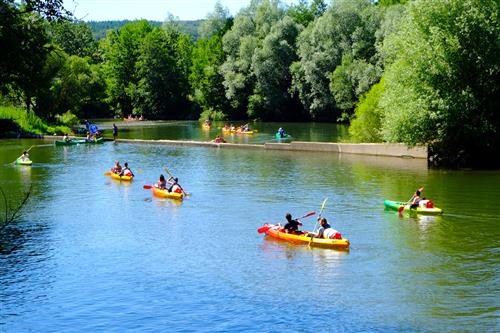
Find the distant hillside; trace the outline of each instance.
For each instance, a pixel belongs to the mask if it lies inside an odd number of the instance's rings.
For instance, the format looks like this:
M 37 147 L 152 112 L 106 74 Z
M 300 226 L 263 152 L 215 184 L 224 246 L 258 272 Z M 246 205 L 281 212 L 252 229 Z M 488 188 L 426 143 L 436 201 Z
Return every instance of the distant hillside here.
M 86 22 L 91 28 L 93 34 L 96 39 L 99 40 L 105 37 L 108 30 L 114 30 L 119 29 L 128 23 L 133 22 L 129 20 L 115 20 L 111 21 L 92 21 Z M 198 28 L 203 20 L 197 20 L 193 21 L 175 21 L 180 27 L 180 29 L 183 33 L 191 35 L 196 39 L 198 38 Z M 156 21 L 149 21 L 150 24 L 155 27 L 161 26 L 164 22 Z

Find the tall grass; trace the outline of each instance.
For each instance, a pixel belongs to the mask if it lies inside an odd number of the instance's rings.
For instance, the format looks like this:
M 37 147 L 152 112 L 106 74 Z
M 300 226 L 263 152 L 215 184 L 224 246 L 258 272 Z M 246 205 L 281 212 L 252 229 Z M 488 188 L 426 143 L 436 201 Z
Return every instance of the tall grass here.
M 20 127 L 23 132 L 35 134 L 57 134 L 70 133 L 71 129 L 66 126 L 51 126 L 47 124 L 40 118 L 32 112 L 28 112 L 24 109 L 18 108 L 11 106 L 0 106 L 0 119 L 9 119 L 15 122 Z

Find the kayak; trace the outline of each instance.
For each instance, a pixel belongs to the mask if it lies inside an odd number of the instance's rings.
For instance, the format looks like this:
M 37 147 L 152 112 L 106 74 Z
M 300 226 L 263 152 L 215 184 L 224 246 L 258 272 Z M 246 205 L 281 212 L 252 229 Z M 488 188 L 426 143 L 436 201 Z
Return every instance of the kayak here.
M 133 176 L 124 176 L 126 175 L 120 176 L 119 174 L 115 173 L 111 173 L 111 177 L 116 180 L 129 181 L 131 181 L 133 178 Z
M 251 135 L 249 134 L 254 134 L 255 131 L 251 130 L 247 131 L 236 130 L 236 134 L 246 134 Z
M 436 215 L 442 214 L 443 210 L 437 207 L 428 208 L 423 206 L 420 206 L 414 209 L 410 209 L 410 205 L 405 202 L 394 201 L 388 200 L 384 200 L 384 206 L 387 208 L 394 210 L 399 211 L 400 207 L 404 206 L 403 212 L 413 212 L 421 214 Z
M 223 133 L 228 134 L 232 133 L 241 134 L 254 134 L 256 131 L 251 130 L 247 131 L 242 131 L 239 129 L 228 129 L 222 128 Z
M 14 164 L 21 165 L 31 166 L 33 162 L 30 160 L 25 160 L 23 161 L 22 159 L 18 159 L 14 162 L 16 163 Z
M 167 190 L 163 190 L 153 186 L 152 189 L 153 195 L 154 195 L 161 198 L 166 198 L 178 200 L 183 200 L 184 195 L 183 193 L 169 192 Z
M 60 146 L 74 145 L 83 144 L 99 144 L 104 142 L 106 140 L 102 137 L 101 137 L 96 140 L 77 139 L 67 140 L 57 140 L 55 141 L 55 145 Z
M 304 234 L 302 235 L 291 234 L 284 232 L 284 228 L 279 225 L 273 224 L 264 224 L 263 228 L 269 228 L 265 232 L 268 236 L 298 244 L 309 244 L 312 246 L 328 248 L 337 249 L 342 249 L 347 250 L 350 244 L 348 240 L 344 238 L 340 239 L 336 239 L 314 238 L 309 237 Z
M 280 133 L 276 133 L 275 136 L 277 139 L 285 139 L 290 137 L 291 136 L 285 133 L 282 137 L 280 134 Z

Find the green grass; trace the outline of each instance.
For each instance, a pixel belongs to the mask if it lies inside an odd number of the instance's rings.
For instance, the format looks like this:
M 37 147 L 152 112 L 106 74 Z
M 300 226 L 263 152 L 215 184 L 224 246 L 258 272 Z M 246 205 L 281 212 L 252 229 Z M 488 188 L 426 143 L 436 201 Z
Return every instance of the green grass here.
M 10 106 L 0 106 L 0 119 L 8 119 L 13 121 L 20 127 L 23 132 L 35 134 L 57 134 L 70 133 L 71 129 L 66 126 L 51 126 L 47 124 L 40 118 L 32 112 L 28 112 L 23 109 Z

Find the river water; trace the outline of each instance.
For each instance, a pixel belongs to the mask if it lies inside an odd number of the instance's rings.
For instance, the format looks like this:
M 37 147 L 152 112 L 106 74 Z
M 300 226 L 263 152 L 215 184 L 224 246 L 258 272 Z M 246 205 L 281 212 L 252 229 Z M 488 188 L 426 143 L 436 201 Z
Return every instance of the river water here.
M 0 185 L 13 205 L 32 184 L 31 198 L 16 223 L 3 230 L 0 240 L 0 331 L 13 332 L 309 332 L 499 332 L 500 274 L 500 171 L 427 170 L 425 161 L 316 153 L 141 145 L 108 142 L 103 145 L 60 147 L 34 140 L 1 140 L 0 145 Z M 322 215 L 352 243 L 348 252 L 293 245 L 268 239 L 255 231 L 265 222 L 283 222 L 286 211 L 300 217 L 311 211 L 318 212 L 325 197 L 329 197 Z M 415 188 L 425 185 L 424 193 L 446 212 L 441 217 L 403 216 L 384 210 L 383 199 L 408 200 Z M 192 195 L 182 202 L 155 198 L 143 186 L 156 180 L 165 166 L 179 178 L 181 183 Z M 103 175 L 116 160 L 129 162 L 137 177 L 131 184 L 115 181 Z M 39 144 L 29 152 L 35 164 L 29 168 L 9 165 L 22 151 L 34 144 Z M 304 219 L 304 229 L 312 230 L 315 218 Z

